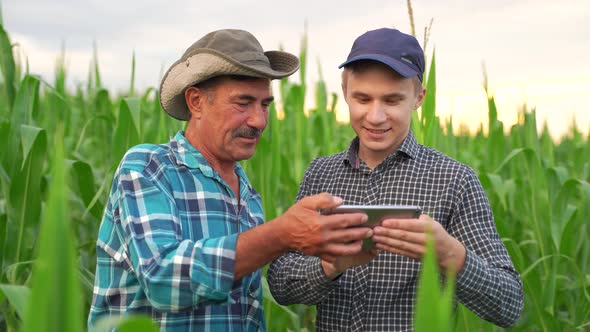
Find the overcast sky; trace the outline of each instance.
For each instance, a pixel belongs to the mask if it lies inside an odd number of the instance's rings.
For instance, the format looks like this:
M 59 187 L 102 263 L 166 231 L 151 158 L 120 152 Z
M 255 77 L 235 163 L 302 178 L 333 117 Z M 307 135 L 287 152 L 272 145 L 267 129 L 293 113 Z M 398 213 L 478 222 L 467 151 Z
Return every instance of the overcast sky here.
M 308 39 L 308 72 L 306 81 L 312 85 L 318 78 L 317 62 L 321 63 L 324 78 L 330 91 L 340 92 L 340 71 L 337 67 L 346 57 L 355 38 L 367 30 L 383 27 L 395 27 L 409 34 L 410 26 L 405 0 L 388 1 L 306 0 L 283 2 L 267 0 L 249 1 L 235 1 L 77 0 L 1 0 L 4 24 L 12 40 L 20 45 L 19 51 L 27 58 L 32 72 L 37 73 L 52 81 L 55 61 L 65 43 L 69 84 L 74 85 L 86 81 L 94 42 L 97 46 L 102 79 L 109 89 L 122 90 L 129 86 L 132 53 L 136 55 L 136 87 L 157 87 L 163 71 L 182 54 L 187 47 L 209 31 L 222 28 L 240 28 L 253 32 L 266 50 L 282 48 L 298 55 L 306 23 Z M 452 114 L 454 122 L 477 123 L 487 118 L 486 103 L 483 87 L 482 62 L 486 65 L 490 88 L 496 96 L 500 111 L 499 118 L 509 125 L 516 120 L 517 111 L 525 101 L 529 107 L 536 107 L 539 119 L 549 119 L 551 131 L 557 136 L 565 133 L 574 114 L 581 129 L 586 133 L 590 127 L 590 0 L 502 0 L 490 1 L 468 0 L 413 0 L 413 10 L 418 38 L 423 44 L 423 30 L 433 18 L 432 32 L 426 50 L 428 57 L 436 48 L 437 70 L 437 111 L 444 119 Z

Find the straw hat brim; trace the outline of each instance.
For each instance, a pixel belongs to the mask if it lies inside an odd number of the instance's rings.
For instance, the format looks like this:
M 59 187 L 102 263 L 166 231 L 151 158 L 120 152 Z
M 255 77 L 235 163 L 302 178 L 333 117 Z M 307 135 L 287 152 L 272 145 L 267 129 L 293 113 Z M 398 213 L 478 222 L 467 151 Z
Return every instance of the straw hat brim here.
M 210 78 L 223 75 L 238 75 L 276 79 L 283 78 L 292 74 L 299 69 L 299 59 L 290 53 L 278 51 L 268 51 L 263 53 L 269 60 L 270 65 L 252 64 L 246 64 L 235 60 L 218 51 L 211 49 L 200 49 L 174 63 L 165 74 L 160 85 L 160 102 L 163 109 L 170 115 L 179 120 L 188 121 L 190 117 L 190 112 L 187 107 L 184 95 L 185 89 Z

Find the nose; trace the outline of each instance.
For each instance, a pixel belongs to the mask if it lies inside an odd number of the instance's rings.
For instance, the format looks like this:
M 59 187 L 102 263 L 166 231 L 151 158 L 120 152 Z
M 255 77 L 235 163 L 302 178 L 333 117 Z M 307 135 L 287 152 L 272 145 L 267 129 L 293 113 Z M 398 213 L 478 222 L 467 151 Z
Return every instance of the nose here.
M 248 118 L 247 124 L 252 127 L 257 128 L 262 130 L 266 127 L 268 120 L 268 113 L 267 108 L 259 104 L 257 108 L 256 106 L 251 112 Z
M 366 115 L 365 118 L 369 123 L 374 124 L 378 124 L 382 123 L 386 121 L 386 114 L 383 106 L 381 103 L 375 102 L 370 106 Z

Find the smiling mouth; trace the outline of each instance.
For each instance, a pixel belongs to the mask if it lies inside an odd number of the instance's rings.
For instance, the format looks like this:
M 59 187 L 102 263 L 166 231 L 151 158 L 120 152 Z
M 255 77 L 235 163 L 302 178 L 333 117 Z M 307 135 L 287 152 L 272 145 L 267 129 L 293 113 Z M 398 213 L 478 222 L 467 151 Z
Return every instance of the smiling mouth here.
M 376 129 L 364 128 L 368 131 L 372 133 L 378 134 L 382 134 L 387 132 L 391 129 Z

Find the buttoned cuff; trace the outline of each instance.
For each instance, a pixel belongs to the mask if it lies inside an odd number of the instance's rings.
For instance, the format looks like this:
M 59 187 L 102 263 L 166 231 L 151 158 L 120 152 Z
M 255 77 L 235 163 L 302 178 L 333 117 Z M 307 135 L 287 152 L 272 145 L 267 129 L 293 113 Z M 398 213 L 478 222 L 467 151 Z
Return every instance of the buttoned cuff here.
M 457 276 L 456 291 L 458 296 L 462 295 L 463 293 L 472 295 L 481 291 L 486 279 L 485 276 L 485 262 L 480 258 L 469 250 L 466 250 L 466 257 L 464 266 Z
M 317 291 L 321 292 L 331 290 L 339 285 L 338 279 L 341 277 L 339 276 L 333 280 L 329 279 L 326 275 L 321 264 L 321 258 L 313 256 L 307 258 L 305 265 L 306 270 L 309 271 L 308 278 L 307 280 L 310 286 Z

